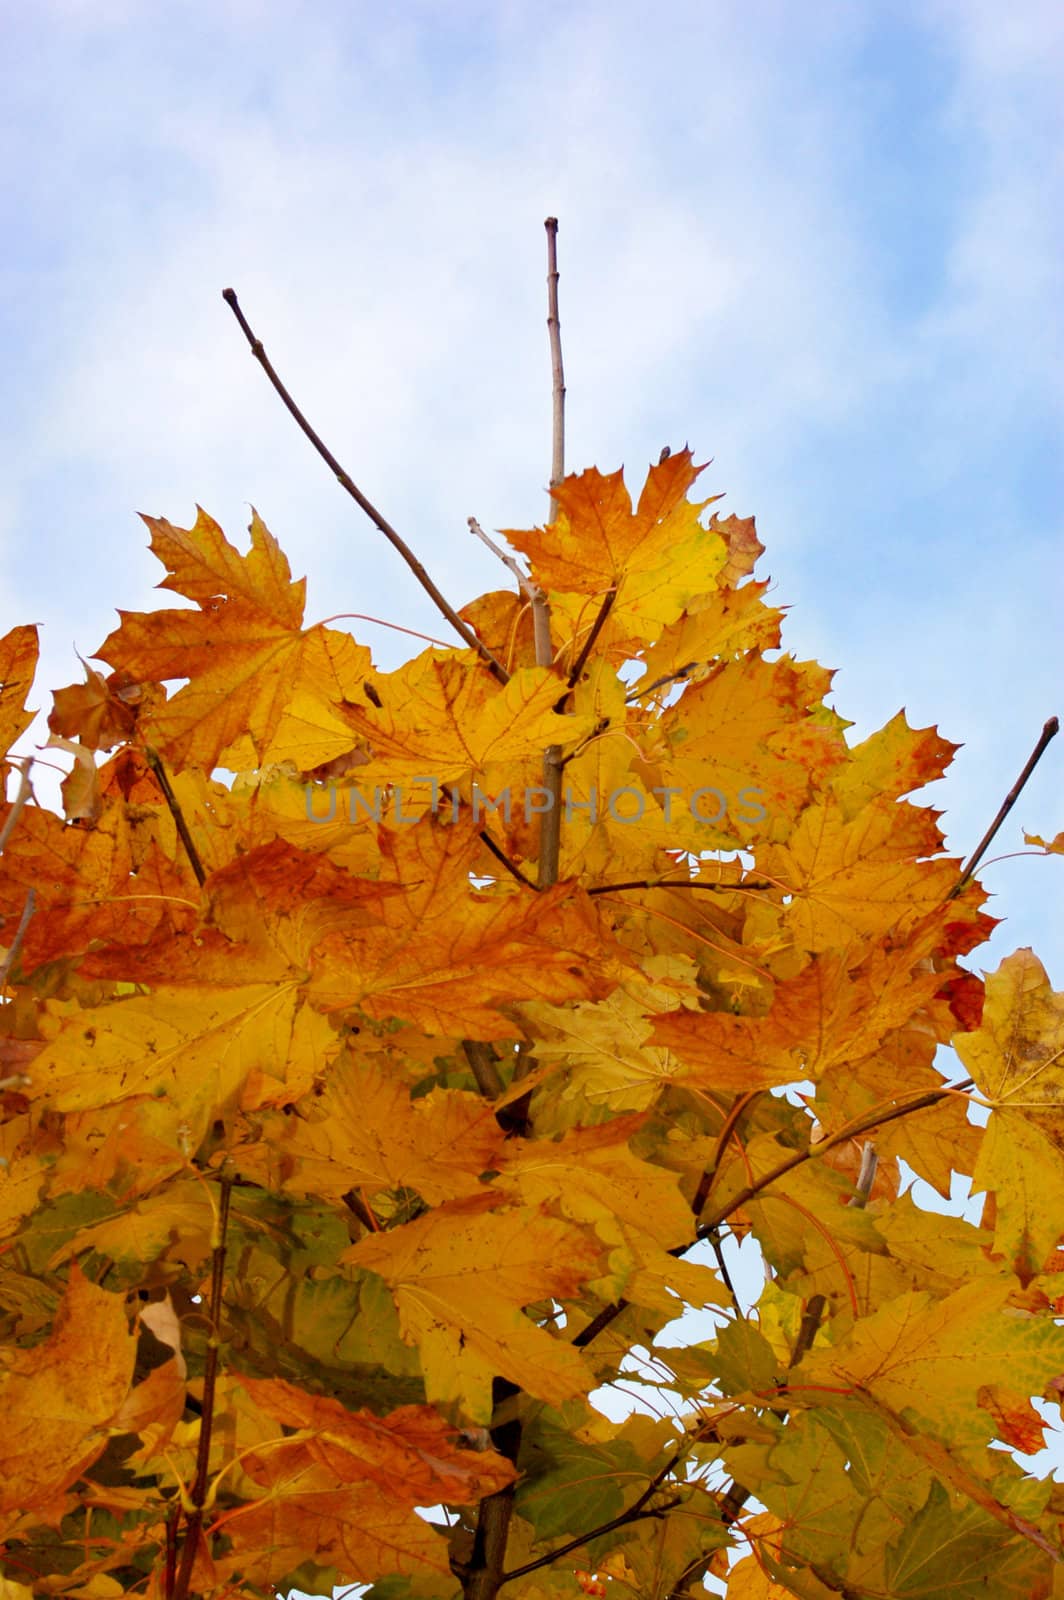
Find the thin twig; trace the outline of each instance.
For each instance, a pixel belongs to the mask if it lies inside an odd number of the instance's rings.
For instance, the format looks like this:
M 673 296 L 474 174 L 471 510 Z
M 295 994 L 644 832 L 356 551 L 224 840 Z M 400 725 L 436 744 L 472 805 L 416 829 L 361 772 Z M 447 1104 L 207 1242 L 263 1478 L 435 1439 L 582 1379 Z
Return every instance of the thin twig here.
M 195 1474 L 190 1496 L 192 1507 L 186 1514 L 182 1551 L 172 1592 L 172 1600 L 188 1600 L 190 1578 L 202 1535 L 203 1516 L 208 1483 L 215 1394 L 219 1357 L 221 1312 L 232 1180 L 224 1176 L 220 1181 L 220 1204 L 212 1242 L 212 1269 L 209 1308 L 210 1330 L 204 1367 L 202 1408 Z
M 854 1194 L 848 1202 L 849 1207 L 865 1208 L 872 1191 L 878 1168 L 878 1156 L 874 1143 L 868 1142 L 863 1146 L 860 1167 Z
M 796 1340 L 788 1365 L 788 1371 L 792 1371 L 800 1362 L 805 1353 L 811 1348 L 820 1327 L 827 1301 L 825 1295 L 817 1293 L 811 1296 L 805 1305 Z M 720 1507 L 721 1519 L 727 1525 L 737 1520 L 739 1513 L 751 1495 L 751 1489 L 734 1480 Z M 772 1414 L 782 1423 L 786 1422 L 788 1415 L 787 1408 L 772 1407 Z
M 722 1209 L 703 1221 L 698 1227 L 695 1240 L 668 1253 L 682 1256 L 697 1243 L 710 1238 L 725 1220 L 777 1180 L 810 1160 L 817 1158 L 838 1145 L 919 1110 L 932 1107 L 950 1096 L 973 1086 L 970 1078 L 960 1083 L 944 1086 L 941 1090 L 927 1091 L 906 1104 L 873 1114 L 855 1124 L 847 1126 L 831 1137 L 794 1155 L 729 1199 Z M 571 1341 L 575 1348 L 585 1348 L 628 1307 L 629 1302 L 622 1298 L 602 1308 L 580 1333 Z
M 548 273 L 548 329 L 552 368 L 553 411 L 552 416 L 552 454 L 551 487 L 556 488 L 563 481 L 565 470 L 565 386 L 561 344 L 558 293 L 557 237 L 558 219 L 549 216 L 544 223 L 547 235 Z
M 552 491 L 562 483 L 565 473 L 565 433 L 564 422 L 565 390 L 558 303 L 557 219 L 549 216 L 544 223 L 547 236 L 548 331 L 552 371 L 552 458 L 550 484 Z M 557 882 L 560 854 L 562 767 L 561 746 L 552 744 L 544 753 L 543 786 L 549 797 L 549 808 L 541 818 L 538 882 L 541 889 Z M 537 665 L 547 667 L 553 664 L 549 605 L 543 595 L 532 603 Z M 555 509 L 553 495 L 550 500 L 552 521 Z
M 471 516 L 467 518 L 468 526 L 475 537 L 479 538 L 515 577 L 520 591 L 530 601 L 534 602 L 537 597 L 542 597 L 542 593 L 513 556 L 499 546 L 483 529 L 475 517 Z
M 21 813 L 32 793 L 32 787 L 29 774 L 33 758 L 27 758 L 17 763 L 20 773 L 19 786 L 10 810 L 0 831 L 0 855 L 2 855 Z
M 146 748 L 144 752 L 145 758 L 157 780 L 171 814 L 197 882 L 202 887 L 208 876 L 200 858 L 179 802 L 174 792 L 164 765 L 155 749 Z
M 780 1178 L 812 1159 L 818 1158 L 831 1149 L 860 1135 L 920 1110 L 933 1107 L 955 1093 L 972 1085 L 972 1079 L 962 1083 L 923 1093 L 908 1103 L 886 1111 L 872 1114 L 855 1125 L 846 1127 L 830 1137 L 795 1154 L 728 1199 L 722 1210 L 705 1220 L 699 1230 L 699 1238 L 706 1237 L 710 1231 Z
M 262 341 L 254 334 L 240 306 L 234 289 L 226 287 L 222 297 L 230 307 L 248 342 L 253 355 L 262 367 L 273 387 L 301 430 L 331 470 L 341 485 L 388 540 L 406 563 L 422 587 L 466 644 L 482 657 L 498 680 L 505 684 L 508 680 L 508 673 L 444 597 L 409 546 L 361 491 L 312 427 L 277 374 L 265 351 Z
M 514 1501 L 515 1488 L 511 1485 L 482 1499 L 478 1508 L 472 1556 L 463 1584 L 465 1600 L 494 1600 L 501 1583 Z M 541 816 L 537 884 L 541 891 L 557 883 L 560 851 L 562 770 L 560 745 L 550 745 L 543 754 L 543 785 L 550 798 L 550 808 Z M 552 488 L 561 482 L 564 472 L 564 390 L 557 308 L 556 218 L 546 221 L 548 240 L 548 317 L 554 378 Z M 531 602 L 537 666 L 548 668 L 553 664 L 549 604 L 539 589 Z M 492 1428 L 492 1444 L 507 1459 L 516 1464 L 522 1437 L 522 1421 L 517 1416 Z M 521 1391 L 508 1380 L 497 1377 L 493 1381 L 493 1416 L 499 1416 L 499 1408 L 516 1397 Z M 524 1097 L 510 1108 L 511 1117 L 519 1115 L 525 1132 L 528 1100 Z
M 579 680 L 584 667 L 603 627 L 610 614 L 617 597 L 617 588 L 611 588 L 606 594 L 592 627 L 578 656 L 568 675 L 568 686 L 570 691 Z M 565 703 L 566 695 L 555 709 L 559 709 Z
M 763 891 L 771 889 L 774 885 L 756 880 L 745 880 L 735 883 L 708 883 L 695 880 L 642 879 L 591 887 L 586 892 L 589 897 L 627 890 L 676 889 L 728 893 L 752 890 Z
M 625 704 L 629 704 L 642 698 L 654 690 L 675 681 L 684 681 L 701 663 L 696 661 L 687 664 L 671 673 L 665 674 L 645 686 L 636 686 L 625 698 Z
M 500 847 L 485 830 L 481 830 L 478 835 L 480 839 L 510 875 L 525 887 L 535 890 L 539 887 L 529 878 L 507 857 Z
M 1018 798 L 1048 745 L 1059 730 L 1059 719 L 1053 715 L 1045 723 L 1035 747 L 1017 780 L 1003 802 L 996 816 L 964 868 L 957 882 L 950 892 L 949 899 L 958 896 L 968 884 L 975 869 Z
M 765 1090 L 754 1090 L 737 1097 L 727 1114 L 721 1128 L 713 1158 L 703 1171 L 691 1202 L 692 1212 L 697 1222 L 709 1196 L 721 1160 L 743 1114 Z M 717 1230 L 713 1229 L 710 1237 L 716 1236 Z
M 503 1575 L 500 1582 L 507 1583 L 548 1565 L 605 1534 L 639 1519 L 660 1518 L 678 1502 L 650 1510 L 644 1509 L 682 1457 L 683 1451 L 676 1451 L 632 1505 L 617 1516 L 570 1540 L 553 1551 Z
M 5 987 L 10 971 L 17 957 L 34 910 L 36 898 L 35 890 L 32 886 L 28 891 L 24 905 L 14 937 L 0 968 L 0 991 Z

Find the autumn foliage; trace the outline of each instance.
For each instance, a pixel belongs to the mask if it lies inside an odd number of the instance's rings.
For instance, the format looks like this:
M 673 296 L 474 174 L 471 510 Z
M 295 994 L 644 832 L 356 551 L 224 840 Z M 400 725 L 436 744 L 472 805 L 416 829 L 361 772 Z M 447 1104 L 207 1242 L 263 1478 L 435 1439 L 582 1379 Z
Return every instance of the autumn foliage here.
M 781 615 L 753 570 L 761 550 L 750 518 L 712 516 L 688 496 L 700 472 L 685 450 L 652 467 L 634 510 L 620 473 L 566 477 L 549 526 L 506 535 L 530 582 L 483 596 L 460 613 L 477 647 L 430 648 L 389 673 L 342 627 L 305 623 L 305 588 L 258 516 L 242 554 L 203 511 L 190 529 L 146 519 L 176 607 L 121 616 L 80 684 L 57 692 L 49 728 L 74 761 L 59 817 L 20 791 L 0 813 L 4 996 L 0 1045 L 0 1595 L 176 1600 L 371 1583 L 373 1600 L 560 1600 L 585 1594 L 676 1600 L 716 1574 L 734 1597 L 1035 1597 L 1059 1594 L 1064 1495 L 1013 1460 L 1043 1443 L 1032 1399 L 1064 1385 L 1064 1005 L 1030 951 L 1012 955 L 986 983 L 965 962 L 992 930 L 980 885 L 944 852 L 936 812 L 908 798 L 944 773 L 955 746 L 898 716 L 862 743 L 827 703 L 831 673 L 779 652 Z M 1 645 L 3 749 L 26 730 L 37 635 L 17 627 Z M 899 1160 L 946 1197 L 956 1171 L 989 1195 L 979 1225 L 921 1210 L 899 1186 Z M 755 1306 L 728 1267 L 750 1236 L 768 1269 Z M 624 1420 L 608 1420 L 596 1392 L 616 1383 L 644 1402 Z M 549 609 L 553 662 L 537 666 L 531 592 Z M 553 830 L 558 870 L 542 872 L 544 830 Z

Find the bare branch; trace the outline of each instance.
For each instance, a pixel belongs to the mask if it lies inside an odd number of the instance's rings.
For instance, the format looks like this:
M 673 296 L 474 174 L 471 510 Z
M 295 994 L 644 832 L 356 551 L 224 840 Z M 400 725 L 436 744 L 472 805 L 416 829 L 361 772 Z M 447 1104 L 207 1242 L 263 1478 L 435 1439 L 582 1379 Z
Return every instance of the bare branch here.
M 190 1581 L 197 1551 L 203 1536 L 202 1526 L 208 1482 L 212 1430 L 220 1344 L 220 1325 L 232 1180 L 223 1176 L 220 1183 L 220 1204 L 212 1241 L 212 1269 L 209 1308 L 210 1330 L 204 1369 L 202 1407 L 195 1473 L 190 1497 L 193 1509 L 186 1514 L 183 1545 L 170 1600 L 188 1600 Z
M 878 1166 L 878 1156 L 874 1143 L 868 1142 L 863 1147 L 860 1167 L 854 1194 L 848 1202 L 848 1206 L 862 1208 L 866 1205 L 874 1184 Z
M 11 808 L 0 831 L 0 855 L 2 855 L 18 821 L 20 815 L 32 793 L 32 787 L 29 774 L 32 766 L 32 757 L 17 763 L 20 774 L 19 786 Z
M 548 257 L 548 329 L 552 367 L 553 410 L 551 487 L 555 488 L 563 481 L 565 470 L 565 387 L 561 345 L 558 294 L 557 236 L 558 218 L 548 217 L 545 222 Z
M 487 1099 L 494 1100 L 502 1094 L 504 1087 L 497 1065 L 497 1059 L 490 1045 L 484 1041 L 466 1039 L 462 1041 L 462 1048 L 471 1069 L 479 1091 Z
M 996 816 L 964 868 L 958 881 L 950 892 L 949 899 L 958 896 L 970 881 L 973 873 L 1022 791 L 1048 745 L 1059 730 L 1059 719 L 1053 715 L 1045 723 L 1035 747 L 1017 780 L 1003 802 Z
M 16 960 L 35 907 L 36 893 L 32 886 L 28 892 L 14 937 L 0 968 L 0 991 L 5 987 L 12 966 Z M 13 1079 L 0 1082 L 0 1087 L 4 1087 L 22 1079 Z
M 500 682 L 508 682 L 508 674 L 470 627 L 465 623 L 439 590 L 424 567 L 404 540 L 362 492 L 310 424 L 279 377 L 266 354 L 262 341 L 254 334 L 240 306 L 234 289 L 226 288 L 222 294 L 245 335 L 253 355 L 262 367 L 273 387 L 301 430 L 332 471 L 337 480 L 398 552 L 422 587 L 466 644 L 480 655 Z
M 756 880 L 733 883 L 708 883 L 695 880 L 643 879 L 590 887 L 586 892 L 590 896 L 604 895 L 624 890 L 649 889 L 674 889 L 728 893 L 757 890 L 762 891 L 771 889 L 773 885 Z
M 471 533 L 483 542 L 511 573 L 515 577 L 520 591 L 530 601 L 534 603 L 537 598 L 543 599 L 541 590 L 533 582 L 529 575 L 524 572 L 517 560 L 494 541 L 483 529 L 475 517 L 469 516 L 467 522 Z
M 193 840 L 181 807 L 174 792 L 164 765 L 158 753 L 150 748 L 145 748 L 144 755 L 158 782 L 172 816 L 197 882 L 202 887 L 207 875 Z
M 657 1508 L 647 1509 L 649 1502 L 682 1458 L 682 1450 L 674 1453 L 633 1504 L 619 1515 L 572 1539 L 551 1552 L 503 1575 L 501 1583 L 508 1583 L 533 1571 L 551 1564 L 602 1535 L 638 1520 L 649 1518 L 660 1518 L 680 1502 L 676 1500 Z
M 585 642 L 568 676 L 568 684 L 570 691 L 579 680 L 584 667 L 603 627 L 611 612 L 617 596 L 617 588 L 611 588 L 607 593 Z M 564 696 L 556 709 L 563 705 L 568 696 Z

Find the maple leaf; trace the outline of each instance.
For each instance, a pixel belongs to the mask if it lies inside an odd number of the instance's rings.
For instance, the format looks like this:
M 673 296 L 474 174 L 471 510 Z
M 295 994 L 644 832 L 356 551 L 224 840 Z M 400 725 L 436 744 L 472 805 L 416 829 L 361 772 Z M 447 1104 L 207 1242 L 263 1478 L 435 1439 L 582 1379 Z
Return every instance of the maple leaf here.
M 621 471 L 606 476 L 593 469 L 566 480 L 551 490 L 557 509 L 551 525 L 527 532 L 505 529 L 507 541 L 530 558 L 534 579 L 543 590 L 601 598 L 612 589 L 619 591 L 615 611 L 637 637 L 652 639 L 664 624 L 676 621 L 688 599 L 706 588 L 728 561 L 728 547 L 720 533 L 703 527 L 698 516 L 709 500 L 699 505 L 686 500 L 687 491 L 703 469 L 694 467 L 690 450 L 683 450 L 652 469 L 634 514 Z
M 156 707 L 140 727 L 141 737 L 164 753 L 177 769 L 197 765 L 209 771 L 219 764 L 239 767 L 238 750 L 250 746 L 258 763 L 291 757 L 306 771 L 352 747 L 351 733 L 338 712 L 343 701 L 356 693 L 370 670 L 370 653 L 347 635 L 320 625 L 302 630 L 305 582 L 292 583 L 287 562 L 271 533 L 253 512 L 250 553 L 242 557 L 201 508 L 192 529 L 178 529 L 164 519 L 143 518 L 152 533 L 151 546 L 170 574 L 160 585 L 196 601 L 200 610 L 159 612 L 149 617 L 123 613 L 120 627 L 107 637 L 97 654 L 133 681 L 153 683 L 185 678 L 191 681 L 165 704 Z
M 559 719 L 553 710 L 560 691 L 557 677 L 545 668 L 519 668 L 502 688 L 473 653 L 428 651 L 393 673 L 374 678 L 374 692 L 381 705 L 347 705 L 344 716 L 352 729 L 366 739 L 375 758 L 360 776 L 367 785 L 376 779 L 398 784 L 420 778 L 423 791 L 430 779 L 438 786 L 456 782 L 482 771 L 490 763 L 511 763 L 529 755 L 541 755 L 544 745 L 561 740 L 572 742 L 589 733 L 593 724 L 588 716 Z M 410 809 L 413 813 L 416 797 L 411 792 Z
M 39 653 L 37 629 L 33 625 L 15 627 L 0 640 L 0 754 L 6 754 L 32 721 L 34 713 L 25 710 L 25 700 L 33 681 Z
M 350 1189 L 363 1187 L 372 1195 L 382 1189 L 414 1188 L 431 1205 L 479 1192 L 481 1175 L 495 1165 L 504 1137 L 491 1107 L 479 1095 L 439 1088 L 412 1100 L 408 1087 L 372 1059 L 361 1062 L 343 1060 L 331 1074 L 315 1104 L 299 1119 L 276 1118 L 260 1123 L 265 1163 L 261 1170 L 273 1188 L 340 1198 Z M 247 1171 L 247 1154 L 241 1160 Z
M 571 884 L 561 884 L 538 894 L 505 884 L 478 891 L 469 881 L 473 840 L 469 825 L 424 826 L 381 836 L 383 883 L 400 883 L 402 895 L 382 897 L 376 923 L 332 931 L 318 943 L 309 991 L 313 1003 L 331 1011 L 356 1003 L 373 1018 L 399 1017 L 417 1023 L 430 1032 L 489 1040 L 514 1037 L 514 1024 L 499 1007 L 539 995 L 566 998 L 609 992 L 622 952 L 606 943 L 593 904 Z
M 592 1388 L 594 1379 L 576 1349 L 552 1337 L 523 1314 L 522 1307 L 547 1297 L 570 1298 L 602 1270 L 601 1248 L 588 1231 L 525 1206 L 494 1211 L 499 1197 L 486 1194 L 451 1202 L 391 1233 L 372 1236 L 353 1246 L 341 1259 L 378 1273 L 393 1290 L 404 1339 L 418 1347 L 429 1397 L 445 1404 L 456 1403 L 466 1418 L 482 1424 L 491 1418 L 491 1375 L 497 1372 L 554 1405 Z
M 0 1351 L 0 1395 L 3 1403 L 4 1427 L 0 1436 L 0 1514 L 48 1500 L 65 1491 L 104 1450 L 108 1431 L 128 1393 L 133 1373 L 135 1342 L 130 1332 L 123 1296 L 104 1292 L 86 1279 L 76 1264 L 71 1269 L 68 1287 L 46 1342 L 33 1349 Z

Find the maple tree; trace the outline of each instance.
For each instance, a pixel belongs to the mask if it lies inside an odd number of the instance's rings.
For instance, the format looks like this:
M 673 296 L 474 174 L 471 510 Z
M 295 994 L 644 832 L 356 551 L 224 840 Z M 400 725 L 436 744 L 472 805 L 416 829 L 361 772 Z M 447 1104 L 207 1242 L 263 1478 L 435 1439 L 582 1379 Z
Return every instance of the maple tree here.
M 256 514 L 244 554 L 202 510 L 191 528 L 145 519 L 178 608 L 123 614 L 80 683 L 55 694 L 53 742 L 75 755 L 61 816 L 30 801 L 27 765 L 0 824 L 0 912 L 4 920 L 0 1203 L 1 1595 L 227 1597 L 366 1583 L 374 1600 L 554 1600 L 583 1593 L 679 1600 L 715 1574 L 735 1597 L 1059 1595 L 1064 1490 L 1026 1474 L 1006 1448 L 1038 1449 L 1043 1425 L 1030 1400 L 1064 1386 L 1064 1004 L 1030 951 L 1013 954 L 985 981 L 963 963 L 994 927 L 973 871 L 945 854 L 935 812 L 906 798 L 943 774 L 956 746 L 899 716 L 856 745 L 827 701 L 831 673 L 779 652 L 781 611 L 769 603 L 752 519 L 712 514 L 689 496 L 701 471 L 686 448 L 652 466 L 634 509 L 621 475 L 588 471 L 558 480 L 549 525 L 506 535 L 520 582 L 453 613 L 462 639 L 383 672 L 348 631 L 305 620 L 305 588 Z M 22 626 L 0 645 L 0 730 L 7 751 L 27 728 L 37 632 Z M 955 1171 L 988 1194 L 979 1224 L 922 1211 L 899 1185 L 899 1159 L 946 1197 Z M 735 1291 L 728 1240 L 756 1239 L 768 1271 L 755 1307 Z M 614 1383 L 643 1394 L 645 1407 L 610 1421 L 594 1396 Z M 697 1340 L 674 1325 L 688 1307 L 706 1312 Z M 971 1077 L 949 1077 L 948 1044 Z

